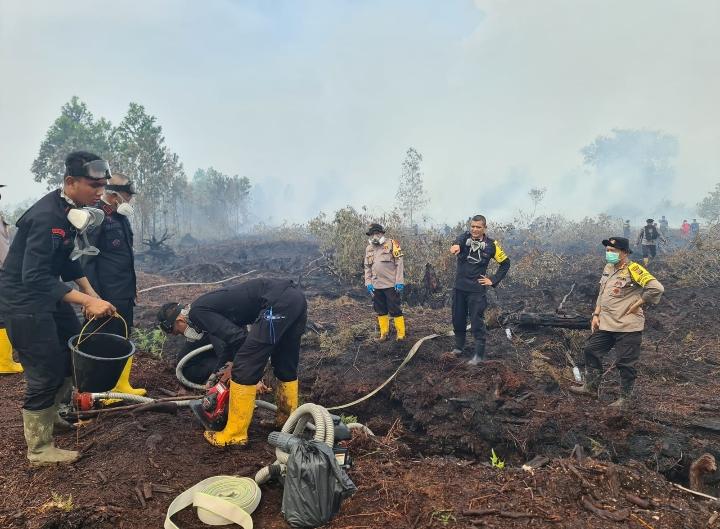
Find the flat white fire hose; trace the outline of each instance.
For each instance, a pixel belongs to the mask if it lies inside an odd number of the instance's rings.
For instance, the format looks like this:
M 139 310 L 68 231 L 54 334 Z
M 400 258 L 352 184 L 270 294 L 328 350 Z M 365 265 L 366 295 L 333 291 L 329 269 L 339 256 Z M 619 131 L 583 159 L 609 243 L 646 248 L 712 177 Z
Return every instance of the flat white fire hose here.
M 253 529 L 253 521 L 251 516 L 258 506 L 261 498 L 261 490 L 252 478 L 229 476 L 214 476 L 198 483 L 175 498 L 169 506 L 164 524 L 164 529 L 180 529 L 171 519 L 172 516 L 191 505 L 197 509 L 197 516 L 203 523 L 214 526 L 221 525 L 236 524 L 246 529 Z
M 344 409 L 360 403 L 370 398 L 379 392 L 393 380 L 402 369 L 406 365 L 410 362 L 424 342 L 442 336 L 454 336 L 454 332 L 452 332 L 445 334 L 433 334 L 423 337 L 414 344 L 394 373 L 379 386 L 368 394 L 360 398 L 348 403 L 327 408 L 327 410 L 332 411 Z
M 251 271 L 238 275 L 233 276 L 225 279 L 213 282 L 186 282 L 172 283 L 157 285 L 139 290 L 137 294 L 145 293 L 154 290 L 164 288 L 179 286 L 195 286 L 216 285 L 220 284 L 239 278 L 243 277 L 256 272 L 256 270 L 251 270 Z

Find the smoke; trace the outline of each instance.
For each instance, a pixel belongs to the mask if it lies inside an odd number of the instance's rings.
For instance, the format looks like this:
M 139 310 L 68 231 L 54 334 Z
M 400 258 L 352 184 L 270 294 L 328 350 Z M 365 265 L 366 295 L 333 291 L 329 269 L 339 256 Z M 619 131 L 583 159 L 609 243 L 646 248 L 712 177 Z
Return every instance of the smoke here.
M 187 168 L 221 166 L 231 174 L 248 175 L 253 185 L 253 219 L 296 222 L 345 205 L 392 210 L 404 155 L 411 145 L 423 155 L 423 173 L 430 202 L 425 212 L 433 221 L 450 223 L 477 212 L 508 220 L 519 210 L 532 208 L 526 192 L 535 186 L 548 188 L 541 210 L 579 217 L 603 211 L 643 218 L 648 208 L 660 212 L 663 202 L 691 217 L 695 204 L 714 186 L 720 173 L 720 106 L 715 102 L 720 91 L 719 33 L 720 4 L 714 0 L 674 2 L 608 0 L 604 2 L 465 0 L 401 0 L 397 2 L 328 0 L 309 2 L 142 2 L 134 0 L 103 5 L 103 22 L 122 38 L 103 39 L 89 48 L 83 39 L 67 39 L 67 30 L 96 9 L 94 1 L 3 3 L 0 9 L 0 67 L 7 78 L 0 103 L 0 142 L 13 156 L 0 157 L 0 173 L 15 177 L 19 185 L 7 189 L 8 200 L 18 201 L 34 193 L 28 170 L 43 136 L 62 104 L 76 93 L 98 114 L 118 123 L 131 99 L 145 105 L 163 127 L 168 142 Z M 614 129 L 661 131 L 677 139 L 673 178 L 647 184 L 644 173 L 631 158 L 601 168 L 584 166 L 581 149 Z M 111 76 L 87 76 L 89 65 L 103 65 Z

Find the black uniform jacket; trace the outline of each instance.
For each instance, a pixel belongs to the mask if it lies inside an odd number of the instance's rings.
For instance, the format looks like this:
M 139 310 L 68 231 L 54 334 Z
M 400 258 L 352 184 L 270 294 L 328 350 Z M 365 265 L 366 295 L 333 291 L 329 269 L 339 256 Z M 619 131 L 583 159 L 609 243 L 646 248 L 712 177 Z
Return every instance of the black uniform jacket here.
M 100 202 L 95 206 L 105 212 L 105 219 L 101 226 L 88 234 L 88 241 L 100 250 L 99 255 L 86 257 L 82 261 L 85 274 L 93 287 L 102 299 L 115 300 L 134 299 L 136 295 L 136 279 L 133 244 L 134 237 L 129 219 L 117 213 L 107 204 Z
M 250 280 L 239 285 L 214 291 L 201 296 L 192 303 L 188 316 L 191 324 L 196 330 L 208 333 L 219 360 L 230 361 L 247 336 L 246 325 L 254 323 L 260 319 L 263 312 L 277 302 L 287 288 L 293 285 L 292 280 L 284 280 L 259 278 Z
M 494 287 L 505 277 L 510 266 L 510 260 L 496 240 L 486 236 L 481 240 L 481 248 L 473 252 L 467 241 L 472 238 L 469 232 L 465 232 L 457 237 L 454 243 L 460 246 L 460 252 L 457 257 L 457 270 L 455 284 L 455 289 L 471 292 L 485 292 L 486 287 L 478 283 L 481 276 L 486 275 L 489 264 L 492 258 L 500 264 L 496 274 L 491 279 Z
M 72 289 L 61 281 L 73 281 L 84 276 L 79 261 L 70 261 L 69 256 L 73 249 L 76 230 L 67 219 L 67 212 L 73 207 L 61 196 L 60 189 L 46 195 L 25 212 L 16 224 L 18 229 L 0 274 L 0 314 L 30 314 L 55 311 L 57 303 Z

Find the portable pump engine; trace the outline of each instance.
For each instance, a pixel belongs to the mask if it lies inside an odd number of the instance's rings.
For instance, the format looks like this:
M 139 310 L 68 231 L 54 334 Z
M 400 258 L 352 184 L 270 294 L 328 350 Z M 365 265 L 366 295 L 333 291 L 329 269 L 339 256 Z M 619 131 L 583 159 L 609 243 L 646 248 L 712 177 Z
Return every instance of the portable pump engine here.
M 226 384 L 222 381 L 218 381 L 214 386 L 210 387 L 204 397 L 191 403 L 189 407 L 206 430 L 219 431 L 224 429 L 227 422 L 230 391 Z M 352 436 L 350 429 L 343 423 L 341 417 L 331 414 L 334 427 L 334 444 L 333 449 L 336 459 L 341 467 L 350 468 L 353 464 L 348 450 L 339 443 L 351 440 Z
M 214 386 L 210 387 L 204 397 L 195 401 L 190 404 L 190 408 L 197 418 L 207 430 L 219 431 L 223 429 L 227 422 L 229 397 L 230 391 L 226 384 L 222 381 L 218 381 Z

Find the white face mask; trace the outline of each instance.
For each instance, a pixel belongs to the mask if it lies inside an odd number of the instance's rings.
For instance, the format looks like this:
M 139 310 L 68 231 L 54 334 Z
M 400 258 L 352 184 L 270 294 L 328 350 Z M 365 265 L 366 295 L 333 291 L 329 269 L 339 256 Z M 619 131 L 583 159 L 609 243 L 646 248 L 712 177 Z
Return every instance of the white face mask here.
M 117 213 L 124 216 L 129 217 L 133 215 L 134 213 L 134 209 L 133 207 L 130 203 L 124 202 L 117 206 Z
M 185 317 L 186 327 L 183 332 L 183 336 L 189 341 L 193 342 L 198 341 L 202 339 L 205 333 L 203 332 L 199 332 L 190 325 L 188 315 L 190 311 L 190 306 L 182 309 L 180 314 Z
M 105 218 L 105 215 L 103 211 L 97 208 L 91 207 L 84 207 L 82 208 L 74 208 L 70 209 L 67 215 L 68 220 L 81 234 L 86 232 L 101 225 Z
M 197 331 L 189 325 L 187 325 L 183 333 L 184 337 L 189 341 L 193 342 L 201 340 L 205 334 Z
M 387 239 L 383 236 L 378 237 L 374 236 L 367 241 L 371 244 L 378 245 L 384 244 L 384 243 Z
M 68 220 L 78 231 L 74 241 L 74 248 L 70 255 L 70 259 L 74 261 L 83 256 L 96 256 L 100 253 L 99 249 L 90 244 L 87 237 L 87 232 L 99 227 L 105 219 L 105 215 L 103 211 L 99 209 L 91 207 L 86 207 L 82 208 L 74 208 L 69 211 L 67 215 Z M 82 242 L 78 239 L 82 237 Z

